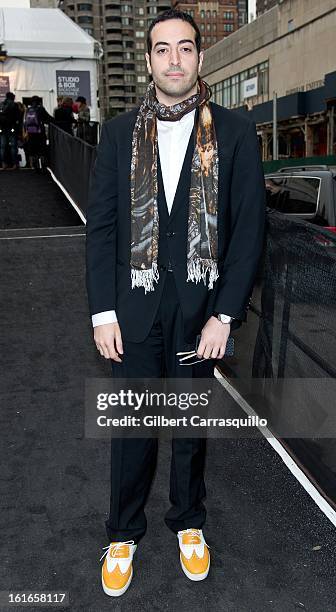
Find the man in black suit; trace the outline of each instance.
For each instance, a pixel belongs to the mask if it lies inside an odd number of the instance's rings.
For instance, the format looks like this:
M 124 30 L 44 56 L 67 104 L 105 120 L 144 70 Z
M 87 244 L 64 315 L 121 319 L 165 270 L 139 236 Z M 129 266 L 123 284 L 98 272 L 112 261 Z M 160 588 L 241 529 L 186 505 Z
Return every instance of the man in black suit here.
M 199 28 L 188 14 L 171 9 L 160 15 L 151 23 L 148 34 L 146 59 L 151 81 L 140 107 L 104 123 L 91 182 L 87 222 L 87 287 L 96 345 L 102 356 L 111 360 L 113 376 L 136 378 L 213 377 L 216 360 L 223 357 L 230 330 L 238 328 L 245 320 L 263 242 L 265 213 L 265 185 L 255 123 L 246 116 L 210 102 L 211 89 L 199 76 L 203 60 Z M 109 541 L 102 570 L 102 586 L 107 595 L 118 596 L 125 592 L 133 578 L 132 559 L 138 543 L 146 531 L 145 504 L 156 464 L 157 439 L 113 439 L 111 445 L 111 501 L 109 518 L 106 524 Z M 206 511 L 202 500 L 205 496 L 204 476 L 205 439 L 173 439 L 170 484 L 170 508 L 165 516 L 166 525 L 177 535 L 182 570 L 190 580 L 202 580 L 207 576 L 210 564 L 209 551 L 202 532 Z M 202 336 L 192 365 L 182 367 L 176 353 L 194 348 L 197 334 Z

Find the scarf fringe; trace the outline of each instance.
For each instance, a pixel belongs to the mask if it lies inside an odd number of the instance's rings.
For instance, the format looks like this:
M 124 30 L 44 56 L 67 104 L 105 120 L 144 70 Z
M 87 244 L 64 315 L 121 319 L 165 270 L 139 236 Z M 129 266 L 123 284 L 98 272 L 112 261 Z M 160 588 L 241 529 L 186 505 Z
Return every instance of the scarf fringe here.
M 157 264 L 156 262 L 153 262 L 151 269 L 144 270 L 131 268 L 131 275 L 132 289 L 135 287 L 144 287 L 145 294 L 150 291 L 154 291 L 154 281 L 158 282 L 159 278 L 159 274 Z
M 217 263 L 214 261 L 205 261 L 200 259 L 189 261 L 187 268 L 187 282 L 190 281 L 198 283 L 202 280 L 206 286 L 206 276 L 209 272 L 208 287 L 209 290 L 213 288 L 213 285 L 219 276 L 218 271 Z

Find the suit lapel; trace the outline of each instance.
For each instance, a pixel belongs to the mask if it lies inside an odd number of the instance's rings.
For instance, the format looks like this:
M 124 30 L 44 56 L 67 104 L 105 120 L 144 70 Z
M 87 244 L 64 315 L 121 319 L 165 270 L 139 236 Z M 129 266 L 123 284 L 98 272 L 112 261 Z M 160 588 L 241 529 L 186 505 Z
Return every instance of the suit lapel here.
M 169 219 L 169 215 L 167 203 L 165 193 L 163 180 L 159 153 L 158 151 L 157 166 L 157 170 L 158 192 L 158 202 L 159 214 L 164 216 L 165 223 Z

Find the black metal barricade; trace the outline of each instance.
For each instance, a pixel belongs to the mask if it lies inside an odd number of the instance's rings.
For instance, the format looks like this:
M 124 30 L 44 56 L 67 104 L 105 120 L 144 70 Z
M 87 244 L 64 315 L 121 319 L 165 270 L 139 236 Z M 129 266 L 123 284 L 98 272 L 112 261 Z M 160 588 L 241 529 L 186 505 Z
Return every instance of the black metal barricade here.
M 232 380 L 232 384 L 245 397 L 248 386 L 253 389 L 249 402 L 259 416 L 269 417 L 270 422 L 279 426 L 271 430 L 282 442 L 311 479 L 332 504 L 336 506 L 336 403 L 334 385 L 336 381 L 336 234 L 306 221 L 290 218 L 268 209 L 264 252 L 260 264 L 246 324 L 237 333 L 235 358 L 225 360 L 221 369 Z M 282 387 L 281 402 L 274 402 L 274 390 Z
M 56 178 L 68 193 L 74 202 L 84 214 L 87 208 L 90 173 L 95 159 L 96 151 L 96 147 L 87 143 L 82 140 L 67 133 L 54 125 L 50 125 L 49 130 L 49 166 Z

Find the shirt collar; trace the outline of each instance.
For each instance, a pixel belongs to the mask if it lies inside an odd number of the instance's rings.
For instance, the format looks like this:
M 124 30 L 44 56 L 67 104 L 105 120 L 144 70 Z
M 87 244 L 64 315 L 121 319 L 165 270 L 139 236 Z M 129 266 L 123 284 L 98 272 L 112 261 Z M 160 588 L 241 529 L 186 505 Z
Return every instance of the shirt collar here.
M 167 130 L 171 129 L 176 125 L 182 125 L 185 123 L 194 122 L 196 108 L 191 111 L 187 113 L 184 114 L 180 120 L 176 121 L 171 121 L 161 120 L 157 118 L 157 126 L 161 128 L 166 128 Z

